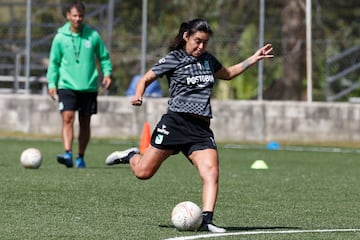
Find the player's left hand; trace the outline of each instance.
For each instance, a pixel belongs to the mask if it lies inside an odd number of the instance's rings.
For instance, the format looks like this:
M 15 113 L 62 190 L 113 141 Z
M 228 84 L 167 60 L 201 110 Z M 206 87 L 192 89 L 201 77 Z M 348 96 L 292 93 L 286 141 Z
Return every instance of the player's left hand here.
M 269 43 L 267 44 L 261 48 L 254 54 L 256 57 L 258 61 L 266 58 L 272 58 L 275 56 L 272 53 L 273 48 L 271 44 Z

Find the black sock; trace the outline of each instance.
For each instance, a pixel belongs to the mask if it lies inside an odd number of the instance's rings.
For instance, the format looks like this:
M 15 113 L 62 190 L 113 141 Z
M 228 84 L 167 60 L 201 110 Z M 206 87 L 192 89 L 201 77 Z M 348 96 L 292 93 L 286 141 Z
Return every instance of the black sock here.
M 69 150 L 64 151 L 69 154 L 72 154 L 72 152 L 73 151 Z
M 204 211 L 202 214 L 203 220 L 203 222 L 209 224 L 207 223 L 212 223 L 213 217 L 213 212 L 208 211 Z
M 79 159 L 80 158 L 83 158 L 84 156 L 84 154 L 78 154 Z
M 137 154 L 136 152 L 130 152 L 127 158 L 127 162 L 130 162 L 130 160 L 133 156 Z

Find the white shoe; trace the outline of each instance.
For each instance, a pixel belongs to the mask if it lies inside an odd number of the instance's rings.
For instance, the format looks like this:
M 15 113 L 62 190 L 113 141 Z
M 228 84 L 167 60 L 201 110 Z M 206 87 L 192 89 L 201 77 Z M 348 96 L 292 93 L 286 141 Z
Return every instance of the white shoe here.
M 123 151 L 116 151 L 112 153 L 107 157 L 105 161 L 106 165 L 124 164 L 128 164 L 131 157 L 135 154 L 139 154 L 140 152 L 138 148 L 134 147 Z
M 214 233 L 222 233 L 226 232 L 226 229 L 219 227 L 212 223 L 203 223 L 198 230 L 201 231 L 208 231 Z
M 223 233 L 227 231 L 223 228 L 217 226 L 213 224 L 207 224 L 207 229 L 208 227 L 209 232 L 218 233 Z

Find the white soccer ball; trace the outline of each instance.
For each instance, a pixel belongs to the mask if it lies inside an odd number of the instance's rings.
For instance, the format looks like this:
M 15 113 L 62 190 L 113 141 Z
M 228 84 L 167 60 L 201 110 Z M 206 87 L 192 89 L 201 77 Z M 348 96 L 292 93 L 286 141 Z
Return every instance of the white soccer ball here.
M 24 168 L 37 169 L 41 166 L 42 160 L 42 156 L 41 151 L 35 148 L 27 148 L 29 149 L 25 149 L 21 154 L 20 159 L 21 164 Z
M 171 214 L 171 220 L 173 224 L 178 230 L 183 231 L 192 231 L 197 230 L 200 226 L 202 222 L 202 212 L 199 206 L 194 203 L 190 201 L 183 201 L 185 202 L 181 202 L 174 207 Z

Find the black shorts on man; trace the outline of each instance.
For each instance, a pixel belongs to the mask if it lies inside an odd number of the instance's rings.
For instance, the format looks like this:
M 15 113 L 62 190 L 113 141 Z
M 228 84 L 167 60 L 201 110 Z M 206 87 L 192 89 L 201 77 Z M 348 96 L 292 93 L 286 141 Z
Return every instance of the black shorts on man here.
M 67 111 L 78 111 L 80 116 L 87 116 L 98 113 L 97 112 L 97 92 L 88 92 L 76 91 L 68 89 L 59 89 L 57 93 L 58 93 L 59 99 L 59 108 L 60 112 Z

